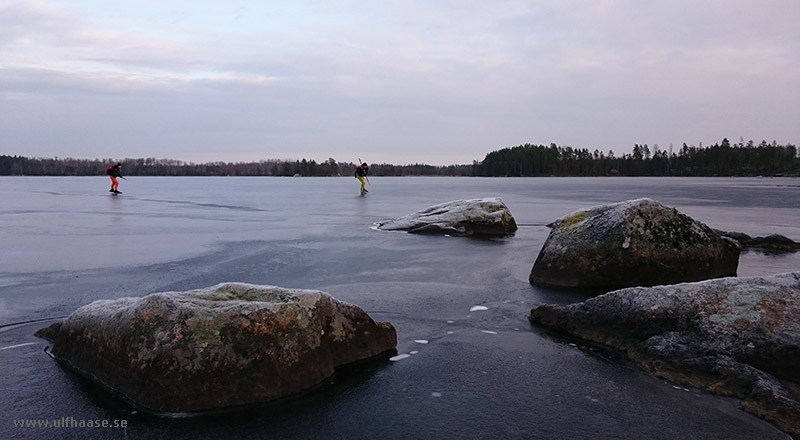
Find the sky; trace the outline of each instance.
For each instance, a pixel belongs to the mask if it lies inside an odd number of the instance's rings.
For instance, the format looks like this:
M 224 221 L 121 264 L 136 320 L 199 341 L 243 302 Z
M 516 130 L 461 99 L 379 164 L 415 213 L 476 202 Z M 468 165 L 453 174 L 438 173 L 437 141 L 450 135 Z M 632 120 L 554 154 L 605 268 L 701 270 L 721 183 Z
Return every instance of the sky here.
M 101 0 L 0 0 L 0 154 L 32 157 L 113 158 L 167 158 L 196 163 L 299 159 L 401 164 L 466 164 L 482 160 L 488 152 L 528 143 L 630 153 L 635 144 L 648 144 L 651 150 L 711 145 L 723 139 L 797 145 L 800 140 L 800 0 L 407 0 L 399 1 L 333 0 L 140 0 L 129 2 Z

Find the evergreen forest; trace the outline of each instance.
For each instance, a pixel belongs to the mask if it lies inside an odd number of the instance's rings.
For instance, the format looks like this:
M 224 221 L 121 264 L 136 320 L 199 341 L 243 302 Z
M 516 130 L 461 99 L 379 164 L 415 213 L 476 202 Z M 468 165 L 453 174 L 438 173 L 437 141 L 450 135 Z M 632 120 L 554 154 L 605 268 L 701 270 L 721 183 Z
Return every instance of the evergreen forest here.
M 720 142 L 709 147 L 683 146 L 674 152 L 672 146 L 667 150 L 636 144 L 631 153 L 616 157 L 612 150 L 605 154 L 598 150 L 578 149 L 567 147 L 536 145 L 527 144 L 491 152 L 477 167 L 476 176 L 608 176 L 612 175 L 629 176 L 800 176 L 800 160 L 796 146 L 763 142 L 756 144 L 752 141 L 733 144 L 726 138 Z

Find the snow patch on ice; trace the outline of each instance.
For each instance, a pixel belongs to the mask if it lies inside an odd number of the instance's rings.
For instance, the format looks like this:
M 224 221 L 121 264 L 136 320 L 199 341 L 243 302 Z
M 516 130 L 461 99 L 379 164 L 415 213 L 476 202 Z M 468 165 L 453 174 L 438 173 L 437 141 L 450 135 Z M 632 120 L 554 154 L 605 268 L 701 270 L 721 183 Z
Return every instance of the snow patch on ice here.
M 0 350 L 4 350 L 16 348 L 26 346 L 33 345 L 37 344 L 33 342 L 30 343 L 25 343 L 14 345 L 4 347 L 0 348 Z
M 405 359 L 411 356 L 410 354 L 401 354 L 394 356 L 389 359 L 391 361 L 397 361 Z
M 470 312 L 477 311 L 484 311 L 488 310 L 488 307 L 479 305 L 478 305 L 471 307 Z
M 497 332 L 493 331 L 486 330 L 482 330 L 483 333 L 490 334 L 494 334 L 494 335 L 498 334 Z
M 423 340 L 419 339 L 421 340 L 414 340 L 414 342 L 421 344 L 427 344 L 430 342 L 427 340 Z

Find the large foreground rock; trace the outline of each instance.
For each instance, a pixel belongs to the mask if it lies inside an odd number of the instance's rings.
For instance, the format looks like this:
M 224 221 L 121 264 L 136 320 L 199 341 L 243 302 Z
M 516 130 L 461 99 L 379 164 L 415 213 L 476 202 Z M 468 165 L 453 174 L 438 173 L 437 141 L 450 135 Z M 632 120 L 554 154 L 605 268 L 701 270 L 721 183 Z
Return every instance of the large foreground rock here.
M 436 205 L 426 209 L 397 219 L 379 223 L 378 228 L 384 230 L 403 230 L 415 233 L 427 233 L 446 234 L 458 236 L 506 236 L 517 230 L 516 222 L 510 211 L 499 197 L 490 198 L 463 200 L 458 200 Z
M 284 289 L 270 286 L 229 283 L 192 291 L 158 293 L 143 297 L 96 301 L 80 308 L 63 321 L 41 330 L 36 334 L 53 342 L 52 353 L 57 359 L 118 392 L 141 408 L 160 413 L 183 413 L 269 401 L 308 390 L 332 375 L 337 367 L 395 351 L 396 331 L 390 323 L 376 323 L 359 307 L 341 302 L 320 291 Z
M 793 436 L 800 436 L 800 305 L 800 272 L 767 277 L 729 278 L 668 286 L 623 289 L 590 299 L 582 303 L 567 305 L 544 305 L 533 309 L 530 316 L 531 321 L 575 336 L 626 351 L 629 357 L 657 376 L 679 383 L 742 399 L 742 408 L 772 422 Z
M 529 279 L 534 284 L 559 287 L 614 288 L 680 283 L 736 275 L 740 250 L 736 243 L 722 237 L 708 226 L 654 200 L 643 198 L 578 211 L 551 224 L 551 231 L 534 264 Z

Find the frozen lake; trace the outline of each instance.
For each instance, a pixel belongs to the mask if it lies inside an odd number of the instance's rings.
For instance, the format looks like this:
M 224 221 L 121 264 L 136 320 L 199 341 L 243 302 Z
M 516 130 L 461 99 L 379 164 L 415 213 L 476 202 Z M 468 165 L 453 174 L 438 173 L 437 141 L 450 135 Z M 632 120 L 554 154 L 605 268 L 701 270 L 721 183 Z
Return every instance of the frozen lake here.
M 782 178 L 372 178 L 368 196 L 358 196 L 358 182 L 351 178 L 206 178 L 130 177 L 120 183 L 121 196 L 110 195 L 106 177 L 0 177 L 0 384 L 3 390 L 0 438 L 349 438 L 511 438 L 786 439 L 786 435 L 760 420 L 737 409 L 736 402 L 654 379 L 616 356 L 554 339 L 526 322 L 531 307 L 544 302 L 573 302 L 585 299 L 578 294 L 532 287 L 526 278 L 549 231 L 546 224 L 577 209 L 640 197 L 651 197 L 717 229 L 763 236 L 776 232 L 800 242 L 800 179 Z M 235 415 L 174 420 L 156 419 L 135 414 L 94 392 L 43 353 L 46 342 L 32 336 L 34 331 L 94 300 L 211 286 L 225 280 L 322 290 L 365 309 L 375 320 L 392 322 L 398 330 L 398 358 L 346 378 L 336 378 L 331 387 L 285 406 L 256 409 Z M 376 231 L 373 224 L 450 200 L 502 196 L 521 229 L 513 236 L 495 241 Z M 740 257 L 739 276 L 762 275 L 800 270 L 800 255 L 746 252 Z M 15 428 L 16 419 L 126 419 L 128 428 Z

